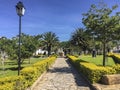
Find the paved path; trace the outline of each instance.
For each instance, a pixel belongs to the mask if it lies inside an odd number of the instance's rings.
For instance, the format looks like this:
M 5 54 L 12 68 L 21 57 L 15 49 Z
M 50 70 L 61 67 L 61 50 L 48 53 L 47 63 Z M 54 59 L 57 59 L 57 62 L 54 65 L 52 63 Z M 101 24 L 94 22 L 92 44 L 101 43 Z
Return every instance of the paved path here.
M 83 79 L 77 72 L 69 63 L 68 60 L 67 60 L 63 58 L 57 58 L 56 62 L 55 63 L 51 69 L 50 67 L 50 69 L 41 79 L 35 86 L 33 90 L 90 90 L 89 86 L 88 85 Z

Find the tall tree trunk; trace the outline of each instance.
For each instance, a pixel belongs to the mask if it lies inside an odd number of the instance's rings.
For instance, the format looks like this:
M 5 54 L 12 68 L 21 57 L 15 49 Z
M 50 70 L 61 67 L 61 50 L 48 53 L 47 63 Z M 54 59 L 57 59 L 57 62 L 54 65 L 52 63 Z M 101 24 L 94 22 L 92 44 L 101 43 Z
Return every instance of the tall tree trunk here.
M 51 46 L 48 46 L 48 58 L 50 56 L 51 52 Z
M 104 41 L 103 46 L 103 66 L 105 66 L 106 56 L 106 43 Z

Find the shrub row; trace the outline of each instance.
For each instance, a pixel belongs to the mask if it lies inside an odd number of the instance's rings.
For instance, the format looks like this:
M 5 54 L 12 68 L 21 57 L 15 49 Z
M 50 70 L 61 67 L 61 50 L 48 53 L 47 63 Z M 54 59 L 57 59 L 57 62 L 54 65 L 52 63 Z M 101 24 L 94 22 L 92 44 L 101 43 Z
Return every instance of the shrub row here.
M 18 80 L 19 82 L 22 81 L 24 78 L 21 76 L 8 76 L 10 77 L 0 78 L 0 90 L 21 90 L 21 88 L 17 89 L 18 87 L 19 86 L 23 86 L 19 84 L 18 85 Z
M 108 67 L 96 66 L 95 64 L 86 62 L 87 63 L 80 63 L 80 67 L 81 67 L 83 73 L 87 76 L 88 80 L 92 83 L 99 82 L 102 76 L 108 74 L 106 75 L 110 74 L 114 74 L 117 72 L 115 70 L 110 67 Z
M 102 75 L 109 74 L 115 74 L 116 72 L 116 70 L 111 67 L 107 67 L 99 66 L 95 65 L 95 64 L 84 61 L 81 60 L 76 58 L 77 57 L 72 56 L 68 56 L 68 57 L 71 62 L 80 72 L 84 74 L 85 78 L 86 76 L 88 80 L 92 83 L 99 82 L 102 76 Z
M 43 60 L 34 64 L 33 65 L 32 67 L 28 67 L 24 68 L 21 72 L 21 75 L 24 76 L 25 80 L 25 84 L 27 88 L 28 87 L 32 85 L 34 83 L 32 82 L 36 82 L 34 81 L 45 71 L 50 67 L 48 66 L 52 66 L 51 65 L 55 60 L 57 58 L 53 57 L 49 57 L 51 58 L 47 58 L 46 60 Z
M 116 64 L 120 64 L 120 54 L 114 53 L 109 53 L 108 56 L 112 57 L 114 61 Z
M 41 74 L 47 70 L 48 70 L 48 69 L 51 65 L 52 64 L 53 64 L 56 58 L 57 57 L 54 56 L 50 57 L 44 60 L 38 62 L 29 67 L 26 67 L 21 70 L 21 75 L 19 76 L 13 76 L 4 78 L 0 78 L 0 90 L 23 90 L 32 85 Z
M 113 69 L 115 69 L 117 74 L 120 74 L 120 64 L 117 64 L 113 66 Z

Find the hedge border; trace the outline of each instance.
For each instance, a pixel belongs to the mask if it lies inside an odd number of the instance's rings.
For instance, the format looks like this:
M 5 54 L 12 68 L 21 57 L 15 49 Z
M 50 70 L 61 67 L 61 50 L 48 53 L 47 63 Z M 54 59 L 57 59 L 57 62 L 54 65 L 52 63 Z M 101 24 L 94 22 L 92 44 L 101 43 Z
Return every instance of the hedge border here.
M 56 56 L 53 56 L 49 57 L 32 65 L 33 66 L 23 68 L 21 71 L 21 75 L 19 76 L 13 76 L 2 78 L 0 78 L 0 90 L 24 90 L 32 85 L 38 78 L 39 77 L 46 71 L 47 71 L 50 66 L 55 62 L 56 58 Z
M 76 67 L 78 71 L 85 75 L 90 82 L 90 83 L 94 83 L 99 82 L 102 76 L 108 74 L 106 75 L 112 74 L 116 74 L 117 73 L 115 69 L 112 67 L 108 67 L 98 66 L 92 63 L 87 62 L 79 59 L 79 58 L 74 57 L 76 56 L 68 56 L 69 59 L 72 64 Z

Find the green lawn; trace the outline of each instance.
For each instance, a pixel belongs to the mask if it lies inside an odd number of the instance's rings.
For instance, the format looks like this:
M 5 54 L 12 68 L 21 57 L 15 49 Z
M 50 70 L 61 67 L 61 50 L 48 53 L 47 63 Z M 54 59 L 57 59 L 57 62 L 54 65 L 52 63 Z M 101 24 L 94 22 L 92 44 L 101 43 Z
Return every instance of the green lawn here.
M 18 74 L 18 70 L 17 67 L 18 69 L 17 61 L 13 60 L 6 60 L 5 63 L 5 67 L 4 65 L 5 69 L 3 71 L 3 67 L 1 63 L 0 64 L 0 78 L 8 76 L 14 76 L 12 75 L 16 76 Z M 31 65 L 43 59 L 44 58 L 32 58 L 30 59 L 30 63 L 29 65 L 29 60 L 27 59 L 22 63 L 24 64 L 21 64 L 22 69 L 23 68 Z
M 79 58 L 82 60 L 89 62 L 94 63 L 97 65 L 102 65 L 103 61 L 103 56 L 101 55 L 99 55 L 94 58 L 92 56 L 88 55 L 84 56 L 86 55 L 81 55 Z M 111 66 L 115 64 L 112 58 L 110 57 L 108 57 L 106 61 L 106 65 L 109 66 Z

